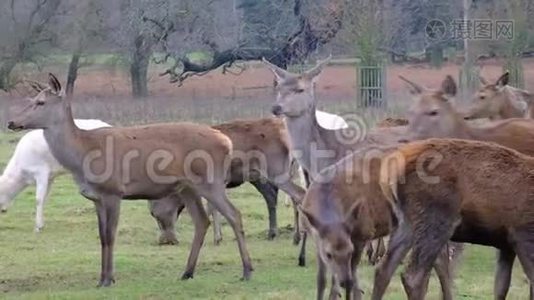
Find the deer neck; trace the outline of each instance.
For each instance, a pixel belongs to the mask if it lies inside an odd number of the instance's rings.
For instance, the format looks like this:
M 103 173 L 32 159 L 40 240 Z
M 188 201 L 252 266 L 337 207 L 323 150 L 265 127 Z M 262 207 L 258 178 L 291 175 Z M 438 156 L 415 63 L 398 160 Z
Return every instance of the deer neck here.
M 465 139 L 473 139 L 476 134 L 476 133 L 472 126 L 463 119 L 461 115 L 457 115 L 455 116 L 456 120 L 453 131 L 455 133 L 450 137 L 452 138 Z
M 70 103 L 66 103 L 63 107 L 61 115 L 58 118 L 58 122 L 57 122 L 43 130 L 44 136 L 55 158 L 67 169 L 72 172 L 81 171 L 84 153 L 83 148 L 83 140 L 81 140 L 79 136 L 81 130 L 75 125 L 72 114 Z
M 507 89 L 504 92 L 506 96 L 505 99 L 504 103 L 500 110 L 499 115 L 501 119 L 515 118 L 519 118 L 524 117 L 525 113 L 518 100 L 512 100 L 513 95 L 511 91 Z
M 285 119 L 291 141 L 293 155 L 297 158 L 302 167 L 313 176 L 317 174 L 323 169 L 335 163 L 339 159 L 337 154 L 339 149 L 339 143 L 336 142 L 336 130 L 329 130 L 322 127 L 318 124 L 316 117 L 316 109 L 314 107 L 297 117 L 286 117 Z

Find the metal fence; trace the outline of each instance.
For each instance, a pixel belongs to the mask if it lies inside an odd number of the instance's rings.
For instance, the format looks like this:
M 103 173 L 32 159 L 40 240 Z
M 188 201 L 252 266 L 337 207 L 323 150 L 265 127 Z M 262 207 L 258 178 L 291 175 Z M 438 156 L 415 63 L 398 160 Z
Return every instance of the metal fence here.
M 386 68 L 381 65 L 377 66 L 357 66 L 357 102 L 359 107 L 387 107 L 386 94 Z

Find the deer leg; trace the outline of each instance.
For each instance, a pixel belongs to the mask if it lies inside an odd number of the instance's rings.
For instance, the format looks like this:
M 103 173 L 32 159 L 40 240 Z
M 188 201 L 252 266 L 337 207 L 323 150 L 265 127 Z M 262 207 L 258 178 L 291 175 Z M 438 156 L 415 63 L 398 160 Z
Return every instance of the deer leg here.
M 324 292 L 326 287 L 326 265 L 324 261 L 322 259 L 320 255 L 318 250 L 317 251 L 317 275 L 316 279 L 317 283 L 317 300 L 323 300 L 324 296 Z M 319 249 L 319 247 L 316 247 L 316 249 Z
M 403 222 L 395 229 L 391 235 L 386 253 L 381 262 L 376 269 L 373 290 L 371 299 L 376 300 L 382 299 L 393 274 L 402 260 L 407 254 L 412 242 L 412 233 L 411 229 L 407 224 Z
M 302 267 L 306 266 L 306 245 L 308 234 L 306 231 L 303 231 L 302 234 L 301 246 L 298 259 L 298 265 Z
M 179 243 L 176 237 L 175 230 L 175 224 L 179 214 L 185 206 L 183 202 L 179 197 L 165 197 L 165 198 L 156 200 L 148 201 L 148 204 L 151 215 L 155 218 L 157 223 L 160 230 L 159 245 L 175 245 Z
M 243 266 L 243 280 L 249 280 L 253 269 L 250 257 L 246 246 L 245 235 L 243 230 L 241 214 L 233 205 L 229 200 L 226 195 L 225 185 L 222 183 L 217 185 L 212 184 L 202 185 L 197 187 L 197 191 L 205 198 L 225 217 L 235 233 Z
M 357 267 L 360 263 L 362 254 L 366 244 L 354 243 L 354 251 L 351 258 L 351 270 L 353 278 L 353 282 L 352 291 L 346 295 L 346 300 L 361 300 L 362 298 L 363 292 L 360 287 L 358 278 L 357 273 Z M 352 293 L 352 298 L 351 296 Z
M 113 260 L 113 251 L 117 226 L 119 217 L 120 207 L 120 198 L 107 196 L 95 202 L 97 213 L 99 228 L 99 232 L 101 243 L 101 274 L 100 281 L 98 285 L 100 287 L 106 287 L 115 282 L 113 274 L 114 273 Z
M 341 293 L 341 292 L 338 281 L 335 275 L 332 274 L 331 279 L 331 284 L 329 296 L 328 300 L 336 300 L 340 297 Z
M 366 251 L 367 257 L 369 264 L 373 265 L 375 264 L 373 260 L 374 247 L 373 246 L 373 241 L 368 241 L 366 244 Z
M 193 191 L 189 190 L 183 190 L 180 194 L 185 204 L 194 224 L 195 232 L 187 264 L 186 269 L 182 276 L 182 280 L 193 278 L 195 269 L 198 259 L 199 253 L 204 241 L 210 222 L 205 210 L 204 209 L 201 198 Z
M 260 192 L 265 200 L 267 206 L 268 212 L 269 222 L 268 239 L 271 240 L 275 238 L 278 234 L 277 221 L 277 216 L 276 212 L 277 206 L 278 188 L 273 184 L 269 182 L 264 181 L 260 180 L 251 181 L 250 183 Z
M 34 232 L 40 232 L 44 226 L 44 206 L 48 198 L 51 184 L 53 180 L 50 178 L 50 174 L 46 173 L 36 177 L 36 208 L 35 223 L 35 227 Z
M 293 204 L 294 214 L 294 225 L 293 242 L 294 245 L 299 245 L 299 244 L 301 241 L 301 236 L 303 233 L 301 229 L 301 226 L 299 216 L 299 212 L 297 206 Z
M 375 260 L 377 264 L 383 256 L 384 256 L 386 251 L 385 242 L 383 237 L 377 239 L 377 248 L 375 256 Z
M 222 235 L 222 222 L 220 213 L 213 207 L 211 203 L 208 202 L 207 207 L 208 205 L 208 215 L 211 215 L 213 220 L 213 233 L 214 243 L 215 245 L 219 245 L 223 238 Z
M 494 287 L 494 298 L 498 300 L 505 300 L 510 287 L 513 264 L 516 256 L 515 252 L 511 249 L 501 249 L 497 251 L 497 267 L 495 276 Z
M 421 211 L 417 216 L 419 219 L 414 230 L 414 242 L 412 250 L 410 262 L 405 272 L 401 274 L 402 283 L 409 300 L 423 300 L 426 294 L 431 270 L 433 265 L 440 253 L 442 253 L 454 230 L 454 216 L 451 217 L 447 210 L 443 212 L 432 209 Z M 448 263 L 448 250 L 445 255 Z
M 439 254 L 434 264 L 434 269 L 438 277 L 441 286 L 442 294 L 442 299 L 447 300 L 453 300 L 452 291 L 452 286 L 451 282 L 453 278 L 452 277 L 452 272 L 451 267 L 452 263 L 450 259 L 449 249 L 448 245 L 442 249 L 442 250 Z
M 514 248 L 517 256 L 523 268 L 523 270 L 529 279 L 530 291 L 529 299 L 534 299 L 534 286 L 533 288 L 534 280 L 534 241 L 532 238 L 534 232 L 534 228 L 527 228 L 523 229 L 520 229 L 513 232 L 512 237 L 515 243 Z

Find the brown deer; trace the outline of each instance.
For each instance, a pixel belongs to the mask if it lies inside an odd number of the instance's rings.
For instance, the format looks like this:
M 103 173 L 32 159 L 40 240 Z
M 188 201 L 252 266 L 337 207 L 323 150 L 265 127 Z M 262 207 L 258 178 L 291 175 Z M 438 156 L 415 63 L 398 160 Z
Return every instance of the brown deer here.
M 509 72 L 506 72 L 499 77 L 495 83 L 491 83 L 482 77 L 480 79 L 482 86 L 475 94 L 471 107 L 466 111 L 465 116 L 466 119 L 488 118 L 492 120 L 515 118 L 532 117 L 534 95 L 528 91 L 516 88 L 508 85 L 509 79 Z
M 487 141 L 491 141 L 511 148 L 528 155 L 534 155 L 534 120 L 517 118 L 502 120 L 480 125 L 475 125 L 464 120 L 463 114 L 457 112 L 451 101 L 456 95 L 457 87 L 454 79 L 450 76 L 446 76 L 442 83 L 441 88 L 436 90 L 427 89 L 405 78 L 400 77 L 408 83 L 408 87 L 414 99 L 408 113 L 409 123 L 405 137 L 402 141 L 420 140 L 430 138 L 456 138 Z
M 294 204 L 301 201 L 305 191 L 297 185 L 291 181 L 293 172 L 296 172 L 296 162 L 290 155 L 290 147 L 286 129 L 283 120 L 273 117 L 264 119 L 244 120 L 238 120 L 213 126 L 231 139 L 233 144 L 233 154 L 234 158 L 231 163 L 228 176 L 230 180 L 226 187 L 237 187 L 245 181 L 249 181 L 264 195 L 265 199 L 273 199 L 268 202 L 269 216 L 269 238 L 273 238 L 276 234 L 277 227 L 276 218 L 276 191 L 279 187 L 290 195 Z M 160 240 L 176 240 L 175 233 L 175 221 L 186 204 L 168 198 L 149 202 L 151 214 L 156 218 L 161 231 Z M 298 217 L 296 212 L 294 242 L 298 244 L 300 236 Z M 216 232 L 215 237 L 220 233 Z
M 287 126 L 292 146 L 292 150 L 303 169 L 307 172 L 312 181 L 314 176 L 318 174 L 321 170 L 335 163 L 355 150 L 370 144 L 388 144 L 397 141 L 399 136 L 404 129 L 403 127 L 393 129 L 387 128 L 365 133 L 365 128 L 326 129 L 319 125 L 316 116 L 317 101 L 314 94 L 314 84 L 325 65 L 329 62 L 330 58 L 319 62 L 313 68 L 301 74 L 293 74 L 271 63 L 265 59 L 262 60 L 275 76 L 276 82 L 277 98 L 275 103 L 272 107 L 272 113 L 277 116 L 283 116 Z M 305 255 L 306 233 L 303 233 L 302 245 L 299 257 L 299 266 L 305 266 Z
M 243 279 L 250 279 L 253 268 L 246 246 L 240 213 L 226 197 L 226 174 L 225 165 L 232 150 L 231 140 L 221 132 L 207 126 L 188 123 L 178 123 L 160 124 L 121 128 L 117 127 L 85 131 L 79 129 L 74 125 L 70 101 L 64 98 L 60 83 L 54 75 L 49 74 L 49 87 L 39 93 L 24 110 L 8 123 L 8 128 L 13 130 L 32 129 L 43 129 L 45 138 L 55 158 L 72 174 L 83 196 L 94 202 L 97 214 L 101 247 L 101 273 L 99 286 L 109 286 L 114 282 L 113 269 L 113 252 L 121 199 L 160 199 L 164 197 L 180 197 L 186 204 L 194 222 L 195 232 L 190 254 L 182 279 L 192 278 L 198 257 L 209 223 L 199 197 L 205 198 L 225 216 L 235 233 L 243 267 Z
M 408 250 L 412 247 L 410 262 L 402 276 L 402 282 L 409 299 L 425 299 L 430 269 L 441 248 L 450 239 L 454 241 L 495 247 L 501 251 L 498 260 L 498 269 L 504 267 L 511 270 L 514 258 L 516 254 L 532 286 L 534 278 L 534 229 L 534 194 L 532 190 L 534 186 L 534 159 L 509 148 L 492 143 L 463 140 L 447 140 L 431 139 L 402 146 L 398 150 L 384 159 L 381 170 L 380 185 L 391 205 L 399 223 L 398 229 L 392 234 L 390 246 L 383 262 L 383 267 L 395 269 Z M 378 277 L 375 281 L 375 288 L 384 287 L 389 279 Z M 505 294 L 496 286 L 495 299 L 505 299 Z M 509 272 L 502 282 L 509 285 L 510 277 Z M 503 255 L 508 256 L 508 260 L 503 261 Z
M 332 276 L 332 286 L 329 299 L 338 298 L 337 282 L 346 290 L 347 299 L 361 299 L 362 292 L 359 287 L 356 271 L 365 245 L 371 240 L 386 236 L 394 231 L 398 223 L 389 203 L 382 193 L 378 180 L 381 158 L 395 149 L 368 146 L 348 156 L 334 165 L 323 170 L 319 176 L 320 179 L 310 185 L 302 204 L 301 209 L 316 242 L 318 266 L 317 281 L 317 299 L 323 299 L 326 282 L 326 270 L 330 271 Z M 448 261 L 447 253 L 443 251 L 443 255 L 435 266 L 437 273 L 442 284 L 443 299 L 452 299 L 451 288 L 449 281 L 450 274 L 447 267 Z M 389 247 L 395 247 L 395 240 L 390 239 Z
M 291 141 L 292 149 L 304 170 L 312 177 L 312 183 L 321 170 L 333 165 L 348 155 L 360 149 L 371 146 L 395 144 L 404 133 L 405 127 L 381 128 L 358 135 L 358 129 L 365 131 L 364 128 L 332 130 L 326 129 L 318 125 L 315 115 L 317 101 L 314 95 L 314 83 L 329 59 L 320 62 L 313 68 L 301 74 L 293 74 L 270 63 L 264 59 L 264 63 L 272 70 L 278 83 L 277 88 L 278 95 L 275 103 L 272 108 L 272 114 L 284 117 Z M 446 268 L 436 268 L 446 299 L 450 299 L 451 289 Z M 299 260 L 299 265 L 304 265 L 304 255 L 306 237 L 304 234 Z M 335 294 L 336 284 L 332 284 L 331 295 Z
M 464 120 L 463 115 L 455 110 L 450 100 L 456 95 L 456 83 L 452 77 L 447 76 L 438 90 L 427 89 L 407 79 L 402 79 L 408 83 L 410 91 L 415 99 L 409 111 L 409 121 L 407 137 L 404 141 L 417 140 L 432 138 L 456 138 L 494 142 L 513 149 L 527 155 L 534 155 L 534 119 L 509 119 L 497 121 L 481 125 L 474 125 Z M 516 256 L 500 249 L 498 267 L 495 280 L 495 294 L 505 297 L 508 290 L 512 264 Z

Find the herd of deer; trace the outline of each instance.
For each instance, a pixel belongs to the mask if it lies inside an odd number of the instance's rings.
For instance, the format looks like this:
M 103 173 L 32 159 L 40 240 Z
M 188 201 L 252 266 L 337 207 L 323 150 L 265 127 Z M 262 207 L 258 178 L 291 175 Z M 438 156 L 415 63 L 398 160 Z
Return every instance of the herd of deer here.
M 345 123 L 327 128 L 318 123 L 314 85 L 328 59 L 303 74 L 293 74 L 264 60 L 277 79 L 277 98 L 272 108 L 273 118 L 237 121 L 211 127 L 192 123 L 173 123 L 111 128 L 105 123 L 87 125 L 87 130 L 79 129 L 81 120 L 73 120 L 70 100 L 64 98 L 60 82 L 50 73 L 48 85 L 30 83 L 38 92 L 29 105 L 7 124 L 11 130 L 35 129 L 48 146 L 50 160 L 57 160 L 52 171 L 22 179 L 25 184 L 16 184 L 16 163 L 10 163 L 0 179 L 0 207 L 4 210 L 17 192 L 30 182 L 43 182 L 43 191 L 39 192 L 36 231 L 43 227 L 42 208 L 52 179 L 64 169 L 72 174 L 82 196 L 94 202 L 97 213 L 102 256 L 99 286 L 109 286 L 114 282 L 113 253 L 121 199 L 148 199 L 150 211 L 161 229 L 160 243 L 176 243 L 175 223 L 183 208 L 187 208 L 193 220 L 195 231 L 183 279 L 192 278 L 210 221 L 200 199 L 205 198 L 217 226 L 217 212 L 224 216 L 235 233 L 243 267 L 243 279 L 248 280 L 254 270 L 246 245 L 240 212 L 226 196 L 226 188 L 236 187 L 248 180 L 266 198 L 269 214 L 269 239 L 276 236 L 276 196 L 279 188 L 290 196 L 295 208 L 295 243 L 301 242 L 299 264 L 304 265 L 307 233 L 314 238 L 317 254 L 317 299 L 323 299 L 329 271 L 331 280 L 329 299 L 337 299 L 344 288 L 346 299 L 362 299 L 356 271 L 365 247 L 376 239 L 383 246 L 382 238 L 389 236 L 387 248 L 377 267 L 371 299 L 382 299 L 395 270 L 411 249 L 410 259 L 401 277 L 408 299 L 425 299 L 431 268 L 435 269 L 441 285 L 442 299 L 452 299 L 452 264 L 463 243 L 493 246 L 498 252 L 494 289 L 495 299 L 505 299 L 510 285 L 513 262 L 517 256 L 530 282 L 534 279 L 534 159 L 534 120 L 530 120 L 532 93 L 508 86 L 508 73 L 504 74 L 494 84 L 481 79 L 483 86 L 476 94 L 473 105 L 465 112 L 458 112 L 453 103 L 458 89 L 452 77 L 447 76 L 439 89 L 428 89 L 404 78 L 414 99 L 407 120 L 388 118 L 363 135 L 355 135 Z M 299 165 L 306 172 L 307 190 L 293 181 Z M 486 123 L 474 125 L 469 119 L 490 118 Z M 39 143 L 25 143 L 27 148 L 38 147 Z M 529 298 L 534 299 L 532 284 Z M 383 255 L 374 253 L 374 260 Z

